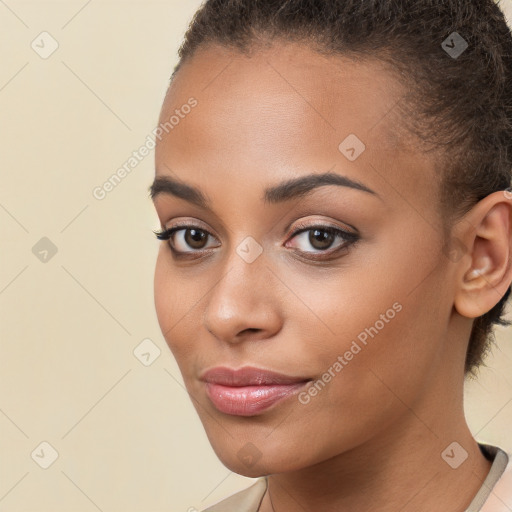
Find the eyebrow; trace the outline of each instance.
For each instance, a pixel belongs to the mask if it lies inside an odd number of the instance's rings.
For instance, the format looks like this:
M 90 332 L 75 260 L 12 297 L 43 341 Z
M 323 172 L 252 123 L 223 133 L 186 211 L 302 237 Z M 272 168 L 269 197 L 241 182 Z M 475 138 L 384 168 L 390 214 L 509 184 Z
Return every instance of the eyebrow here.
M 265 189 L 263 199 L 265 203 L 275 204 L 301 197 L 310 193 L 315 189 L 322 186 L 333 185 L 355 189 L 378 197 L 377 193 L 365 185 L 360 182 L 338 174 L 330 172 L 320 174 L 312 174 L 290 179 L 279 184 Z M 212 210 L 211 201 L 198 188 L 175 179 L 168 176 L 157 176 L 149 189 L 151 199 L 154 201 L 156 197 L 162 194 L 168 194 L 192 203 L 204 209 Z

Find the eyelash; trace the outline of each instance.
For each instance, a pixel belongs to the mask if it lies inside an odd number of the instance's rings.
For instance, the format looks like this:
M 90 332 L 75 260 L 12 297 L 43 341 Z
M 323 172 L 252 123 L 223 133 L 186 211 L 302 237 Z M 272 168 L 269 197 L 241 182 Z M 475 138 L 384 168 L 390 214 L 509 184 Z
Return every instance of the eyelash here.
M 324 251 L 315 249 L 320 252 L 313 253 L 306 251 L 296 251 L 308 255 L 307 258 L 313 260 L 326 259 L 326 256 L 317 256 L 327 254 L 331 256 L 355 244 L 361 238 L 358 234 L 340 229 L 333 226 L 317 224 L 315 225 L 299 225 L 296 230 L 292 232 L 289 238 L 292 239 L 298 235 L 305 232 L 317 230 L 321 232 L 337 236 L 343 239 L 345 243 L 333 250 L 328 249 Z M 208 236 L 214 236 L 206 230 L 197 226 L 187 224 L 183 224 L 159 231 L 154 231 L 156 238 L 163 241 L 169 241 L 175 233 L 184 230 L 193 229 L 204 233 Z M 194 251 L 194 250 L 184 252 L 176 251 L 169 242 L 169 247 L 176 258 L 188 258 L 192 254 L 196 254 L 208 251 L 208 249 Z M 311 255 L 317 255 L 312 257 Z

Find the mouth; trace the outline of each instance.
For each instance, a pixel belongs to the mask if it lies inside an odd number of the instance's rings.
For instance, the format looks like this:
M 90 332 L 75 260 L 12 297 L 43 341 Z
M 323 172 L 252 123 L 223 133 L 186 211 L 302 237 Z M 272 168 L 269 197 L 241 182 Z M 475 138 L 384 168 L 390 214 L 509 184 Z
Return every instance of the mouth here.
M 297 377 L 252 367 L 244 367 L 237 370 L 225 367 L 217 367 L 204 372 L 200 378 L 205 384 L 206 394 L 216 409 L 227 414 L 239 416 L 253 416 L 261 413 L 277 403 L 294 395 L 312 379 L 304 377 Z

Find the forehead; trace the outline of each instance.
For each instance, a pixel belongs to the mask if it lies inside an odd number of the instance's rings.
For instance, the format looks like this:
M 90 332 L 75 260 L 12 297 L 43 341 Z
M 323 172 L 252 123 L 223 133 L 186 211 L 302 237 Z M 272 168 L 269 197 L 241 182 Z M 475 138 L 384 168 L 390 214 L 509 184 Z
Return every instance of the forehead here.
M 193 97 L 198 105 L 163 137 L 156 150 L 157 174 L 167 174 L 170 169 L 186 181 L 198 183 L 206 178 L 227 179 L 220 171 L 229 172 L 229 179 L 241 176 L 248 181 L 257 176 L 267 183 L 274 181 L 274 175 L 286 176 L 295 175 L 302 170 L 324 172 L 334 167 L 336 172 L 355 179 L 364 179 L 373 189 L 384 183 L 402 195 L 413 197 L 418 189 L 434 193 L 433 163 L 416 149 L 413 138 L 402 129 L 400 105 L 409 91 L 382 61 L 323 55 L 297 43 L 284 43 L 254 50 L 248 55 L 219 46 L 204 47 L 182 66 L 168 92 L 161 112 L 160 123 L 164 123 Z M 346 158 L 342 148 L 355 142 L 363 152 L 354 162 Z M 432 204 L 431 197 L 424 204 Z
M 287 122 L 294 126 L 298 116 L 302 118 L 301 133 L 311 136 L 318 131 L 335 132 L 340 136 L 345 132 L 357 132 L 361 139 L 375 139 L 392 149 L 402 142 L 406 133 L 396 134 L 400 126 L 399 104 L 408 91 L 384 62 L 377 59 L 367 59 L 323 55 L 302 44 L 289 43 L 274 43 L 271 47 L 254 47 L 248 55 L 217 45 L 200 49 L 181 69 L 168 92 L 162 112 L 163 120 L 169 112 L 179 107 L 184 98 L 194 92 L 202 104 L 202 118 L 209 114 L 218 116 L 218 121 L 224 120 L 229 112 L 229 122 L 238 127 L 253 125 L 256 116 L 267 126 L 273 121 L 280 125 Z

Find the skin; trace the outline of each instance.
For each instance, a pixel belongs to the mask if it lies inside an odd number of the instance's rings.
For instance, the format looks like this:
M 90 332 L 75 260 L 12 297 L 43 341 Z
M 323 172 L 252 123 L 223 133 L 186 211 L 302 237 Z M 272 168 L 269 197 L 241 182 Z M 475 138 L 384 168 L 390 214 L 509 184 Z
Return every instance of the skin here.
M 420 153 L 414 141 L 399 132 L 400 120 L 395 104 L 408 91 L 380 62 L 321 56 L 299 43 L 278 43 L 247 56 L 218 46 L 199 50 L 181 69 L 169 89 L 160 116 L 163 123 L 193 95 L 199 105 L 157 143 L 155 176 L 169 176 L 199 188 L 211 200 L 212 213 L 170 194 L 158 194 L 153 201 L 163 229 L 184 221 L 213 235 L 202 247 L 186 245 L 183 230 L 175 236 L 176 247 L 197 259 L 174 259 L 168 242 L 162 240 L 155 271 L 155 304 L 160 327 L 181 371 L 184 382 L 216 454 L 230 470 L 249 477 L 268 476 L 272 505 L 266 493 L 259 511 L 338 511 L 425 512 L 438 509 L 463 512 L 479 489 L 490 468 L 469 431 L 463 412 L 464 359 L 473 320 L 493 307 L 511 284 L 511 201 L 500 191 L 479 202 L 451 231 L 468 248 L 456 262 L 446 256 L 433 156 Z M 290 375 L 319 379 L 365 328 L 370 327 L 397 302 L 403 307 L 306 406 L 292 396 L 256 416 L 242 417 L 219 412 L 208 399 L 199 375 L 208 368 L 254 366 Z M 377 194 L 340 186 L 323 186 L 303 197 L 277 204 L 263 203 L 263 189 L 291 178 L 329 170 L 364 184 Z M 308 232 L 292 236 L 298 223 L 358 229 L 360 241 L 330 256 L 344 241 L 337 236 L 326 252 L 308 242 Z M 351 163 L 337 148 L 348 134 L 357 134 L 367 149 Z M 247 263 L 235 250 L 248 235 L 254 238 L 264 251 L 253 263 Z M 454 440 L 465 449 L 469 457 L 453 470 L 440 455 Z M 249 442 L 256 447 L 260 459 L 250 466 L 242 459 Z M 324 254 L 324 260 L 314 261 L 311 256 Z

